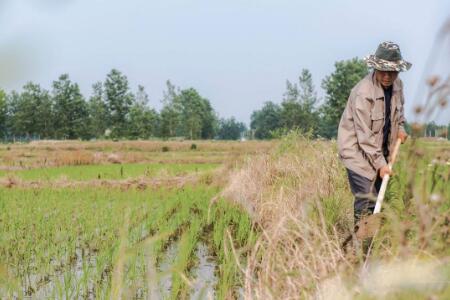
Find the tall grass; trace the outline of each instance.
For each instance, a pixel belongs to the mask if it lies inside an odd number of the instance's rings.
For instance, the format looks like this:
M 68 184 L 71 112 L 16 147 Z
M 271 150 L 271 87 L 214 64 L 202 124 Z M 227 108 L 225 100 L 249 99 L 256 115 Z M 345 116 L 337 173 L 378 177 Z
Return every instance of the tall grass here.
M 248 257 L 248 262 L 244 271 L 246 299 L 289 299 L 322 298 L 327 299 L 352 298 L 371 299 L 380 295 L 404 298 L 410 295 L 434 295 L 443 299 L 450 294 L 448 282 L 450 278 L 449 226 L 450 214 L 449 154 L 450 146 L 448 142 L 443 142 L 442 147 L 429 149 L 426 142 L 412 143 L 402 147 L 402 155 L 394 170 L 395 174 L 389 187 L 384 208 L 384 222 L 373 243 L 370 256 L 365 260 L 359 242 L 355 242 L 349 249 L 342 249 L 343 239 L 353 231 L 352 195 L 349 190 L 346 173 L 338 159 L 335 142 L 314 141 L 292 132 L 282 140 L 279 146 L 269 154 L 251 158 L 244 167 L 231 175 L 228 187 L 224 190 L 223 195 L 246 206 L 262 233 Z M 415 277 L 402 276 L 399 270 L 407 265 L 419 275 L 422 270 L 427 270 L 439 284 L 414 284 Z M 383 285 L 378 274 L 385 271 L 393 278 L 401 277 L 383 294 L 377 293 L 377 284 Z M 365 284 L 369 280 L 375 280 L 370 284 Z

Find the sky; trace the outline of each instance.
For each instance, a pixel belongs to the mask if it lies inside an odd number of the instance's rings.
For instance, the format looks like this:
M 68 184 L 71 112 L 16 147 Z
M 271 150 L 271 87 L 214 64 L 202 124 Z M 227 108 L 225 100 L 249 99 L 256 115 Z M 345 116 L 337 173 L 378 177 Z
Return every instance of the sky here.
M 116 68 L 128 77 L 131 88 L 136 91 L 138 85 L 144 85 L 150 97 L 150 105 L 159 110 L 167 79 L 182 89 L 193 87 L 204 97 L 210 100 L 220 117 L 234 117 L 248 124 L 253 111 L 261 108 L 265 101 L 281 102 L 287 81 L 295 82 L 304 67 L 311 71 L 317 92 L 322 102 L 324 95 L 321 85 L 323 78 L 333 72 L 336 61 L 373 54 L 381 41 L 390 40 L 399 43 L 404 58 L 413 63 L 412 69 L 400 75 L 405 84 L 406 115 L 409 120 L 414 120 L 413 110 L 425 95 L 425 80 L 430 73 L 438 72 L 443 76 L 450 76 L 450 45 L 443 51 L 436 50 L 436 35 L 450 14 L 450 0 L 413 1 L 401 0 L 396 1 L 386 0 L 371 1 L 351 0 L 294 1 L 280 0 L 157 0 L 0 0 L 0 86 L 8 91 L 19 90 L 28 81 L 39 83 L 43 88 L 51 89 L 51 84 L 60 74 L 68 73 L 73 81 L 77 82 L 86 98 L 90 96 L 93 83 L 104 80 L 111 69 Z M 450 123 L 450 112 L 448 108 L 435 118 L 438 123 Z M 440 56 L 430 68 L 430 57 L 438 52 Z

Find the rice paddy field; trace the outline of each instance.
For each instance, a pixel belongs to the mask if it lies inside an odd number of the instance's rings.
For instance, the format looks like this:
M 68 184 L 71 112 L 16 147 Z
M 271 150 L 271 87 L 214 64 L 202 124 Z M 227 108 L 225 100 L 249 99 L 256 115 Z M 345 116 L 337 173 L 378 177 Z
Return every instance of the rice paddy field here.
M 217 196 L 220 190 L 220 174 L 227 168 L 232 168 L 243 157 L 249 157 L 269 148 L 271 143 L 209 143 L 167 142 L 41 142 L 0 146 L 0 298 L 65 299 L 200 299 L 237 297 L 242 286 L 242 280 L 237 263 L 242 255 L 235 252 L 252 246 L 256 239 L 256 233 L 249 215 L 240 207 Z
M 353 229 L 352 198 L 343 166 L 338 160 L 335 142 L 308 139 L 293 133 L 277 141 L 255 141 L 237 142 L 198 141 L 59 142 L 49 141 L 0 145 L 0 299 L 395 299 L 447 299 L 450 294 L 450 183 L 450 142 L 434 140 L 413 140 L 403 145 L 386 196 L 381 227 L 373 241 L 369 255 L 363 255 L 358 240 L 345 247 L 341 244 Z

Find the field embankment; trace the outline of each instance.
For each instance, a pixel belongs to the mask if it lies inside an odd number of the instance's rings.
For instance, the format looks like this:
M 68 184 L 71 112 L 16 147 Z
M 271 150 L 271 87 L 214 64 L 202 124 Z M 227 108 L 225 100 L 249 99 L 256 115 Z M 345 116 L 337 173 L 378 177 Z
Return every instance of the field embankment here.
M 282 140 L 276 149 L 265 155 L 250 158 L 244 166 L 231 175 L 229 184 L 223 192 L 223 196 L 244 205 L 257 223 L 262 233 L 249 255 L 245 271 L 245 299 L 252 299 L 416 299 L 447 299 L 450 295 L 450 226 L 450 146 L 449 142 L 410 141 L 401 148 L 401 156 L 394 169 L 395 174 L 390 183 L 383 209 L 384 221 L 380 230 L 374 239 L 369 256 L 365 260 L 360 242 L 355 241 L 345 249 L 341 246 L 344 239 L 352 232 L 353 224 L 352 196 L 348 186 L 345 170 L 338 160 L 335 142 L 314 141 L 292 134 Z

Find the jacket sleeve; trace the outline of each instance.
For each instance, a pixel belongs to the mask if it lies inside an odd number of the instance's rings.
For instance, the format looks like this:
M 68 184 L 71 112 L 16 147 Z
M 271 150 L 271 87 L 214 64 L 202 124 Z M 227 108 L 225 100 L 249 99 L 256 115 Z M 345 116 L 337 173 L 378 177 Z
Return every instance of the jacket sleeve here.
M 371 131 L 371 109 L 369 104 L 367 100 L 360 95 L 355 95 L 353 98 L 353 106 L 352 115 L 354 123 L 358 144 L 364 155 L 372 166 L 377 170 L 386 165 L 387 163 L 383 155 L 381 147 L 377 143 L 375 134 Z
M 404 127 L 404 124 L 406 120 L 404 116 L 404 95 L 402 90 L 401 94 L 400 99 L 401 106 L 400 109 L 398 113 L 398 121 L 399 131 L 404 131 L 402 132 L 406 133 L 406 131 Z

